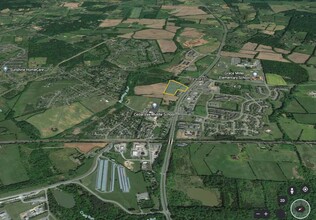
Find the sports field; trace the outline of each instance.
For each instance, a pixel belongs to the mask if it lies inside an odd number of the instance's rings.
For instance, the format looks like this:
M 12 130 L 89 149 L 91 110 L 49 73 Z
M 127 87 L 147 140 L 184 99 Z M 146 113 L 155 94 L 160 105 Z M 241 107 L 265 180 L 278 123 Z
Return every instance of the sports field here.
M 287 85 L 287 84 L 283 78 L 282 76 L 275 74 L 267 73 L 269 74 L 264 75 L 266 76 L 266 80 L 269 85 Z
M 169 80 L 169 82 L 164 92 L 164 94 L 171 95 L 176 95 L 178 91 L 179 92 L 186 92 L 188 88 L 188 87 L 181 83 L 174 80 Z
M 75 103 L 70 105 L 53 108 L 46 110 L 44 113 L 38 114 L 28 119 L 27 121 L 36 127 L 40 131 L 41 137 L 46 138 L 51 137 L 64 131 L 79 123 L 88 118 L 92 115 L 92 112 L 79 103 Z
M 23 165 L 21 161 L 19 149 L 20 148 L 16 145 L 9 145 L 7 146 L 1 146 L 0 149 L 0 178 L 1 182 L 5 185 L 8 185 L 28 180 L 29 178 L 26 170 Z

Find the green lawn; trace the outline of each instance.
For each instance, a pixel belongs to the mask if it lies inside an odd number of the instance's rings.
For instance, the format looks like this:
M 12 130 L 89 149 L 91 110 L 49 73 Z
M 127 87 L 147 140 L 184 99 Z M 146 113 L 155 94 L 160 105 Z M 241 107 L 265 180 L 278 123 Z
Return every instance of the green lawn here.
M 268 73 L 267 75 L 266 73 L 266 80 L 269 85 L 287 85 L 287 84 L 283 78 L 282 76 L 275 74 Z
M 26 170 L 23 165 L 21 161 L 19 149 L 20 148 L 16 145 L 8 145 L 6 146 L 1 146 L 0 149 L 0 178 L 1 182 L 5 185 L 8 185 L 28 180 L 29 178 Z
M 157 103 L 158 105 L 161 103 L 161 99 L 157 98 L 153 98 L 142 96 L 128 96 L 126 97 L 127 101 L 127 106 L 129 106 L 131 108 L 136 110 L 137 111 L 141 112 L 145 109 L 151 109 L 152 102 L 153 103 Z
M 194 109 L 194 113 L 197 115 L 202 116 L 207 116 L 206 106 L 204 106 L 196 105 Z

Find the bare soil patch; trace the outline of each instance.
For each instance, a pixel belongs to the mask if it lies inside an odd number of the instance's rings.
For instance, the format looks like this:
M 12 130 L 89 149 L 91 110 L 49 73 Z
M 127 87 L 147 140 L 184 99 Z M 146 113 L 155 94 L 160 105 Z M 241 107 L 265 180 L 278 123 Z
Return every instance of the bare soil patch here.
M 165 30 L 151 29 L 145 29 L 147 30 L 142 30 L 135 32 L 133 38 L 138 39 L 157 39 L 155 40 L 162 39 L 169 39 L 169 40 L 173 39 L 173 38 L 175 34 L 171 32 Z
M 66 2 L 68 3 L 64 3 L 63 6 L 64 7 L 66 7 L 70 9 L 74 9 L 79 8 L 80 4 L 81 3 L 73 2 Z
M 256 55 L 258 52 L 257 51 L 249 50 L 240 50 L 239 53 L 248 54 Z
M 160 95 L 162 95 L 158 98 L 161 98 L 165 89 L 167 85 L 166 83 L 158 83 L 154 84 L 141 86 L 136 86 L 134 89 L 135 94 L 138 95 L 144 95 L 148 97 L 156 97 Z M 148 96 L 149 95 L 151 96 Z
M 203 39 L 197 39 L 193 40 L 190 40 L 185 42 L 184 45 L 186 47 L 190 47 L 188 48 L 193 47 L 200 46 L 208 43 L 208 41 Z
M 65 142 L 64 147 L 69 148 L 75 148 L 79 149 L 82 153 L 87 153 L 93 149 L 94 148 L 102 148 L 106 146 L 108 144 L 106 143 L 66 143 Z
M 221 54 L 221 56 L 228 57 L 235 57 L 244 58 L 248 58 L 253 59 L 254 57 L 254 55 L 250 54 L 246 54 L 242 53 L 232 52 L 222 51 Z
M 242 50 L 255 50 L 258 45 L 259 44 L 248 42 L 247 43 L 243 45 Z
M 144 25 L 149 28 L 151 28 L 162 29 L 165 24 L 165 19 L 128 19 L 124 21 L 121 23 L 125 23 L 130 24 L 135 23 L 139 24 Z
M 289 62 L 289 61 L 283 58 L 282 55 L 282 54 L 273 53 L 267 52 L 260 52 L 258 56 L 257 55 L 257 59 L 269 60 L 283 62 Z
M 294 62 L 296 63 L 300 63 L 300 64 L 304 63 L 309 59 L 310 55 L 303 54 L 301 53 L 294 52 L 288 56 L 288 60 L 289 59 Z
M 290 52 L 290 51 L 279 48 L 274 48 L 275 51 L 282 54 L 289 54 Z
M 196 6 L 186 6 L 168 5 L 164 5 L 163 4 L 162 9 L 169 10 L 173 10 L 169 13 L 180 17 L 182 16 L 195 15 L 200 15 L 207 14 L 207 13 L 200 9 Z
M 205 35 L 197 30 L 198 29 L 192 28 L 185 28 L 181 34 L 179 35 L 183 37 L 194 38 L 201 38 Z
M 157 41 L 162 52 L 163 53 L 167 53 L 171 52 L 172 53 L 176 51 L 177 49 L 177 47 L 175 43 L 173 42 L 175 41 L 169 40 L 157 40 Z
M 100 27 L 111 27 L 116 26 L 121 23 L 122 19 L 107 19 L 103 20 L 99 26 Z

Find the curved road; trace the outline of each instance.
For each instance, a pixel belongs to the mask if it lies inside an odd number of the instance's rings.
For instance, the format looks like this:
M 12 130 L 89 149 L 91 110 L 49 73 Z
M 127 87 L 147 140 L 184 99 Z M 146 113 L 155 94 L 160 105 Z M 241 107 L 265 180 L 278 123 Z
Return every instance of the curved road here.
M 166 189 L 166 181 L 167 173 L 170 162 L 171 155 L 175 132 L 179 113 L 180 113 L 181 105 L 186 96 L 187 93 L 183 93 L 179 98 L 176 105 L 175 110 L 175 115 L 172 120 L 171 123 L 169 136 L 168 143 L 166 151 L 163 165 L 161 170 L 160 189 L 161 202 L 163 210 L 163 214 L 166 216 L 167 220 L 171 220 L 171 215 L 168 208 L 168 205 Z M 197 86 L 198 86 L 198 81 L 202 79 L 204 76 L 208 74 L 221 58 L 220 54 L 225 43 L 228 31 L 226 26 L 224 22 L 219 18 L 214 15 L 214 16 L 219 22 L 222 25 L 224 32 L 221 43 L 219 48 L 215 59 L 201 75 L 201 76 L 194 81 L 189 87 L 188 91 L 191 90 Z M 206 9 L 211 13 L 211 11 L 206 7 L 208 6 L 202 6 Z

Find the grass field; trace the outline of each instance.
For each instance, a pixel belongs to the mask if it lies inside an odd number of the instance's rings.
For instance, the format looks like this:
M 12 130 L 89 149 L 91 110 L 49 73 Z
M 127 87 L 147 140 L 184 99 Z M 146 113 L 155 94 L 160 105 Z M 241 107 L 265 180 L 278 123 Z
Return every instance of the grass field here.
M 164 94 L 172 95 L 176 95 L 178 91 L 182 92 L 186 92 L 188 88 L 188 87 L 183 84 L 173 80 L 170 80 L 168 84 L 166 90 L 165 88 Z
M 131 12 L 130 17 L 131 18 L 139 18 L 140 14 L 141 16 L 142 8 L 140 7 L 134 7 Z
M 73 195 L 69 194 L 71 193 L 65 192 L 64 191 L 57 189 L 55 189 L 51 191 L 53 194 L 55 199 L 59 205 L 66 208 L 70 208 L 74 207 L 76 203 L 75 202 Z
M 21 95 L 15 105 L 13 109 L 15 112 L 14 116 L 19 116 L 23 114 L 27 114 L 33 112 L 38 107 L 36 107 L 38 100 L 39 102 L 40 97 L 50 94 L 52 94 L 63 89 L 71 86 L 76 84 L 76 82 L 74 81 L 59 81 L 54 83 L 50 83 L 45 81 L 36 81 L 31 83 Z
M 215 147 L 210 154 L 205 160 L 207 164 L 210 168 L 213 173 L 220 171 L 227 177 L 234 178 L 255 179 L 255 176 L 252 171 L 250 167 L 246 158 L 243 158 L 244 155 L 242 155 L 237 146 L 238 145 L 230 144 L 228 145 L 220 145 Z
M 281 127 L 289 137 L 290 138 L 293 140 L 298 140 L 296 139 L 305 140 L 316 140 L 316 133 L 314 127 L 314 125 L 310 125 L 300 124 L 298 123 L 294 120 L 288 118 L 282 117 L 279 120 L 280 125 Z
M 190 151 L 190 158 L 193 165 L 198 175 L 210 175 L 211 173 L 211 172 L 204 159 L 205 158 L 209 155 L 209 154 L 214 148 L 214 146 L 211 146 L 207 144 L 192 144 L 189 149 Z
M 275 74 L 267 73 L 269 74 L 264 75 L 266 76 L 266 80 L 269 85 L 287 85 L 287 84 L 283 78 L 282 76 Z
M 258 179 L 281 181 L 287 180 L 286 179 L 282 172 L 277 163 L 269 161 L 250 161 L 250 164 L 254 172 Z
M 128 96 L 125 98 L 129 101 L 127 101 L 127 106 L 129 106 L 131 108 L 141 112 L 145 109 L 150 109 L 152 103 L 157 103 L 158 105 L 160 104 L 162 99 L 157 98 L 153 98 L 142 96 Z
M 95 97 L 91 97 L 81 100 L 80 101 L 81 104 L 94 113 L 96 113 L 106 109 L 115 104 L 117 100 L 111 99 L 113 98 Z
M 260 182 L 245 180 L 238 180 L 237 183 L 239 194 L 239 200 L 240 206 L 245 208 L 250 207 L 263 207 L 265 202 L 263 188 Z
M 294 118 L 298 123 L 305 124 L 316 124 L 316 114 L 293 114 Z
M 193 188 L 188 188 L 187 191 L 187 195 L 191 198 L 199 201 L 205 206 L 219 206 L 220 204 L 220 191 L 217 189 L 207 190 L 209 189 Z
M 39 130 L 42 137 L 44 138 L 51 137 L 64 131 L 86 119 L 90 117 L 92 113 L 82 105 L 79 103 L 75 103 L 68 106 L 64 106 L 48 109 L 44 113 L 38 114 L 26 120 L 33 125 Z
M 285 110 L 286 111 L 292 113 L 308 113 L 305 110 L 299 103 L 296 99 L 292 99 L 290 102 L 286 103 Z
M 19 147 L 16 145 L 7 145 L 9 146 L 4 146 L 0 147 L 0 178 L 1 182 L 5 185 L 8 185 L 28 180 L 29 178 L 26 170 L 23 165 L 21 161 L 19 150 Z
M 207 116 L 206 106 L 196 105 L 194 109 L 194 111 L 195 115 L 202 116 Z
M 6 205 L 5 206 L 0 208 L 0 211 L 5 210 L 7 211 L 11 218 L 12 219 L 17 219 L 15 220 L 21 219 L 20 217 L 20 213 L 24 212 L 30 209 L 31 209 L 37 205 L 32 205 L 32 203 L 28 203 L 16 202 L 15 203 L 11 203 Z
M 300 175 L 299 170 L 300 165 L 299 163 L 285 162 L 280 162 L 282 163 L 278 163 L 282 171 L 288 180 L 297 179 L 301 179 L 304 178 Z
M 313 155 L 316 155 L 316 149 L 314 145 L 302 144 L 296 146 L 299 153 L 302 159 L 304 165 L 309 168 L 315 171 L 316 173 L 316 157 Z
M 66 149 L 62 149 L 55 151 L 51 152 L 49 155 L 49 157 L 52 162 L 57 169 L 64 173 L 69 171 L 70 170 L 75 170 L 77 167 L 79 165 L 72 160 L 70 158 L 71 155 L 78 153 L 76 149 L 70 148 L 64 148 Z

